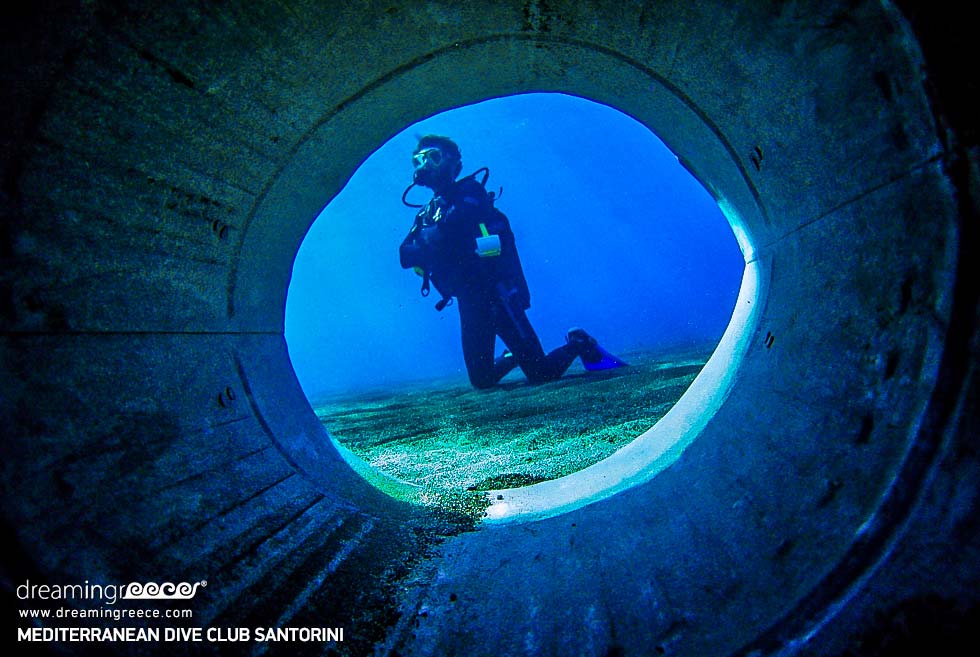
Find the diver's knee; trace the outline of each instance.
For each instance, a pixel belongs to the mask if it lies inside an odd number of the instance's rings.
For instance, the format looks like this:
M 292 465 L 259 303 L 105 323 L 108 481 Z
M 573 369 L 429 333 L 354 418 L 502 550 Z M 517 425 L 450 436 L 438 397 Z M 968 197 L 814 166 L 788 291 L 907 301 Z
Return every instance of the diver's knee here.
M 479 373 L 481 374 L 469 373 L 469 379 L 472 386 L 477 389 L 487 389 L 493 387 L 496 383 L 492 374 L 487 374 Z
M 534 384 L 539 384 L 554 381 L 562 377 L 563 372 L 556 372 L 543 369 L 526 371 L 523 371 L 529 383 Z

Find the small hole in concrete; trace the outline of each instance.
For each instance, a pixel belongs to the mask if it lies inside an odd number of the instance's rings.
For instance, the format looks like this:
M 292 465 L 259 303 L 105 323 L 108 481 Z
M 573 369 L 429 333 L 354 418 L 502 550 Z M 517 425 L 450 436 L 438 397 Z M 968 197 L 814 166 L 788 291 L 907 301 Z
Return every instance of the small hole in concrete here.
M 868 414 L 862 420 L 858 435 L 855 441 L 858 444 L 866 444 L 870 441 L 870 437 L 874 428 L 874 420 L 872 415 Z
M 898 350 L 894 350 L 888 353 L 884 375 L 884 380 L 888 380 L 892 378 L 897 370 L 900 357 L 900 353 Z

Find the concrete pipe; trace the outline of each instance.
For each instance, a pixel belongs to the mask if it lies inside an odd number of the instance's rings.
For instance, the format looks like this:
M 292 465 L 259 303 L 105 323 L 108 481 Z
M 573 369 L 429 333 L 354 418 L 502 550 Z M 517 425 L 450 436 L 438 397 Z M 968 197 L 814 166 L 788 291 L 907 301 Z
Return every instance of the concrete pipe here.
M 974 629 L 980 578 L 976 396 L 977 286 L 969 270 L 975 256 L 978 196 L 975 83 L 954 70 L 962 18 L 885 2 L 576 2 L 557 0 L 335 2 L 64 2 L 5 11 L 3 160 L 2 515 L 10 551 L 2 578 L 14 610 L 43 604 L 24 584 L 207 582 L 190 604 L 196 628 L 336 626 L 346 629 L 343 643 L 47 643 L 65 654 L 279 650 L 291 654 L 508 655 L 830 655 L 887 644 L 900 617 L 906 642 Z M 733 322 L 704 372 L 665 421 L 605 462 L 565 479 L 490 495 L 482 519 L 400 501 L 377 475 L 361 476 L 331 443 L 295 380 L 283 339 L 284 302 L 294 256 L 311 222 L 367 155 L 408 123 L 448 108 L 529 90 L 562 92 L 605 103 L 635 117 L 660 136 L 719 202 L 739 238 L 747 269 Z

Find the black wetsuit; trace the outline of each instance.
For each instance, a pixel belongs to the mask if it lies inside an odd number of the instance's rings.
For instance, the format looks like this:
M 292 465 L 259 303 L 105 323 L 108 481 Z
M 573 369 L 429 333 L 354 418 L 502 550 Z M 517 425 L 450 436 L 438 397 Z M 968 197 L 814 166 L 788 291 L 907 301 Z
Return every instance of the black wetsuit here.
M 402 268 L 415 268 L 423 273 L 446 300 L 455 296 L 459 308 L 464 361 L 472 386 L 479 388 L 491 387 L 516 366 L 520 366 L 530 382 L 535 383 L 558 379 L 579 354 L 579 348 L 567 343 L 546 355 L 525 313 L 530 306 L 530 295 L 507 217 L 493 206 L 493 198 L 472 175 L 454 182 L 442 195 L 436 196 L 418 212 L 412 229 L 399 248 Z M 482 257 L 476 253 L 476 239 L 484 234 L 498 235 L 500 239 L 500 254 Z M 495 336 L 500 338 L 513 355 L 494 358 Z

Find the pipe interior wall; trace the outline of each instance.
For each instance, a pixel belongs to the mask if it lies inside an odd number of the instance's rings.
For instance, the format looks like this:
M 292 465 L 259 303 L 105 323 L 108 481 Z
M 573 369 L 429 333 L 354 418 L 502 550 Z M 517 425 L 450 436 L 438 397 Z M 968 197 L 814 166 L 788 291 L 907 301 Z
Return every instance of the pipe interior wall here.
M 24 573 L 45 581 L 209 580 L 198 621 L 220 624 L 331 619 L 349 628 L 347 649 L 415 655 L 458 654 L 771 654 L 795 650 L 840 651 L 879 615 L 937 595 L 959 608 L 976 608 L 977 574 L 975 409 L 977 293 L 967 279 L 975 248 L 977 151 L 961 121 L 947 122 L 935 71 L 902 13 L 889 3 L 640 3 L 548 1 L 302 3 L 267 0 L 245 3 L 61 3 L 60 10 L 11 17 L 4 42 L 3 92 L 12 113 L 2 131 L 3 283 L 0 406 L 4 435 L 0 513 L 20 556 L 3 566 L 8 584 Z M 675 462 L 656 477 L 569 513 L 503 526 L 478 525 L 388 497 L 351 470 L 320 426 L 294 377 L 282 335 L 286 291 L 296 250 L 317 214 L 372 151 L 406 124 L 450 107 L 532 90 L 570 93 L 615 106 L 652 128 L 723 206 L 760 277 L 757 318 L 742 337 L 748 346 L 725 399 Z

